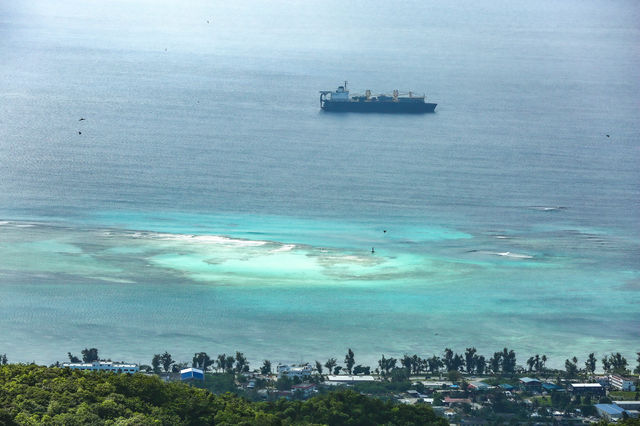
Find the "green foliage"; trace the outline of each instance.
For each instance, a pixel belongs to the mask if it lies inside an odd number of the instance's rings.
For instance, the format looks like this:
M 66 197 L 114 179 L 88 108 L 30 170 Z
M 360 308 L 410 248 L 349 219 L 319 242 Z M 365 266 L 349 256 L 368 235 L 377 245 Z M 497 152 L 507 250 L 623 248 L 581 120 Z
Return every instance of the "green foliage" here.
M 381 372 L 383 372 L 386 376 L 392 370 L 396 367 L 396 365 L 397 359 L 390 357 L 392 358 L 386 358 L 383 354 L 381 359 L 378 362 L 379 367 Z
M 262 375 L 270 375 L 272 370 L 271 366 L 271 362 L 269 360 L 265 360 L 264 359 L 263 364 L 260 368 L 260 371 Z
M 236 354 L 235 361 L 236 359 L 235 371 L 238 373 L 248 372 L 249 370 L 249 364 L 246 358 L 242 352 L 236 352 Z
M 337 360 L 335 358 L 331 358 L 327 360 L 327 361 L 324 365 L 327 369 L 328 370 L 328 374 L 332 374 L 332 372 L 334 368 L 337 364 Z
M 369 366 L 356 365 L 353 369 L 353 374 L 358 375 L 362 374 L 365 375 L 370 375 L 371 373 L 371 371 Z
M 355 363 L 353 351 L 349 348 L 347 353 L 345 357 L 345 363 L 346 369 L 350 375 L 352 372 L 352 370 Z
M 614 354 L 613 353 L 609 356 L 605 356 L 602 358 L 602 362 L 605 372 L 618 374 L 623 375 L 628 373 L 627 367 L 628 363 L 625 357 L 618 352 Z
M 459 371 L 455 370 L 450 370 L 449 372 L 448 370 L 447 376 L 450 381 L 455 383 L 460 381 L 462 379 L 462 375 Z
M 99 360 L 98 351 L 98 349 L 94 348 L 89 349 L 85 347 L 85 349 L 81 351 L 82 357 L 83 362 L 88 363 Z
M 69 362 L 74 363 L 78 363 L 82 361 L 77 357 L 73 355 L 69 352 L 68 353 Z
M 391 381 L 394 382 L 405 382 L 409 381 L 410 373 L 410 371 L 406 368 L 397 368 L 391 371 Z
M 281 400 L 269 403 L 253 403 L 232 394 L 214 395 L 206 390 L 180 383 L 164 383 L 156 376 L 147 376 L 142 374 L 120 375 L 104 372 L 77 371 L 31 365 L 5 365 L 0 367 L 0 424 L 95 425 L 283 425 L 299 424 L 364 425 L 447 425 L 446 421 L 438 419 L 428 405 L 400 405 L 365 396 L 350 390 L 333 392 L 312 398 L 306 402 Z M 231 376 L 226 374 L 213 375 L 207 374 L 207 383 L 211 383 L 213 376 Z
M 193 385 L 206 389 L 211 392 L 216 394 L 230 392 L 235 392 L 237 388 L 235 383 L 235 379 L 234 374 L 228 373 L 220 373 L 212 374 L 206 373 L 204 383 L 200 381 L 193 382 Z
M 443 361 L 438 357 L 438 356 L 434 355 L 432 357 L 426 360 L 429 372 L 433 374 L 437 373 L 444 365 Z
M 213 363 L 213 359 L 212 361 L 206 352 L 198 352 L 200 353 L 195 353 L 193 358 L 192 361 L 192 367 L 201 369 L 205 372 Z
M 172 358 L 172 356 L 166 351 L 161 355 L 160 356 L 160 362 L 165 372 L 169 372 L 171 371 L 171 367 L 175 362 Z
M 573 360 L 566 359 L 565 361 L 565 365 L 566 375 L 569 379 L 575 378 L 578 373 L 577 360 L 574 356 Z
M 288 376 L 283 374 L 283 375 L 278 378 L 276 382 L 276 388 L 279 390 L 290 390 L 293 384 L 293 380 L 288 377 Z
M 369 398 L 350 390 L 344 390 L 314 397 L 305 402 L 280 400 L 274 403 L 260 403 L 261 407 L 266 413 L 278 415 L 287 424 L 319 424 L 342 425 L 434 425 L 447 425 L 445 419 L 437 418 L 430 407 L 426 405 L 399 405 L 373 398 Z
M 160 371 L 160 366 L 161 362 L 160 359 L 161 355 L 159 354 L 155 354 L 152 359 L 152 366 L 153 370 L 155 373 L 159 373 Z
M 399 382 L 377 381 L 374 382 L 368 382 L 356 383 L 352 386 L 354 390 L 362 393 L 374 395 L 385 395 L 390 393 L 394 393 L 403 392 L 413 387 L 410 381 Z
M 594 374 L 595 372 L 596 367 L 597 363 L 597 358 L 596 358 L 594 353 L 590 353 L 588 356 L 587 361 L 585 361 L 585 367 L 586 371 L 590 374 Z

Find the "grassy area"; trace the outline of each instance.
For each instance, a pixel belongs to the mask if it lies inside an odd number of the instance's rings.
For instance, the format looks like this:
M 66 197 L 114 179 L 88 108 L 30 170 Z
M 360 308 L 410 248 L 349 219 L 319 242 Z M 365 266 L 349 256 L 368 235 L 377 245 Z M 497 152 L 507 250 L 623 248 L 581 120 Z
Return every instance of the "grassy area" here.
M 609 396 L 612 400 L 640 400 L 640 392 L 620 391 L 610 391 Z
M 533 401 L 537 401 L 539 406 L 547 408 L 552 407 L 552 405 L 551 398 L 547 396 L 536 396 L 529 398 Z
M 198 381 L 194 381 L 190 383 L 194 386 L 201 388 L 206 389 L 212 393 L 217 394 L 228 392 L 234 392 L 238 389 L 235 384 L 234 375 L 226 373 L 206 373 L 204 382 Z

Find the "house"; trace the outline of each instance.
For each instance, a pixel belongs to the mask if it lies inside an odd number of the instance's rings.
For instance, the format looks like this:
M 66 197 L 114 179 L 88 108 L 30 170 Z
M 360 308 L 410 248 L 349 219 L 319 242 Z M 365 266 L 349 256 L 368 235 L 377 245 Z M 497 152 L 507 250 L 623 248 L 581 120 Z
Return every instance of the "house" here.
M 490 386 L 486 383 L 477 381 L 472 381 L 474 382 L 469 383 L 468 388 L 469 390 L 480 391 L 489 390 Z
M 63 363 L 61 368 L 67 368 L 79 370 L 104 371 L 108 371 L 118 373 L 127 373 L 131 374 L 135 373 L 139 371 L 139 366 L 136 364 L 132 364 L 120 363 L 109 361 L 94 361 L 90 363 Z
M 184 381 L 187 380 L 204 380 L 204 371 L 196 368 L 188 368 L 180 370 L 180 380 Z
M 545 383 L 547 382 L 541 384 L 541 386 L 543 390 L 547 392 L 558 391 L 563 391 L 564 389 L 562 387 L 552 383 Z
M 472 401 L 468 398 L 455 398 L 445 397 L 443 401 L 444 404 L 450 407 L 454 405 L 466 405 L 464 404 L 470 405 Z
M 541 382 L 537 379 L 528 377 L 524 377 L 519 379 L 519 382 L 522 388 L 526 390 L 533 391 L 540 391 L 541 389 Z
M 306 384 L 293 385 L 291 389 L 293 393 L 300 392 L 304 398 L 309 398 L 313 393 L 317 391 L 317 387 L 316 384 L 310 383 L 304 383 Z
M 617 390 L 630 391 L 636 391 L 636 387 L 632 378 L 624 377 L 617 375 L 609 375 L 609 380 L 610 386 Z
M 605 388 L 601 384 L 597 383 L 570 383 L 569 386 L 569 391 L 573 392 L 576 395 L 583 395 L 604 396 L 606 392 Z
M 599 416 L 609 421 L 616 421 L 619 419 L 623 418 L 625 411 L 624 409 L 616 405 L 612 404 L 596 404 L 595 407 L 597 411 Z
M 452 384 L 452 382 L 442 381 L 422 381 L 418 382 L 421 383 L 425 388 L 435 390 L 440 389 L 444 389 L 448 387 Z
M 512 391 L 514 390 L 514 386 L 510 385 L 511 384 L 504 383 L 499 385 L 500 388 L 506 391 Z
M 309 364 L 299 365 L 290 365 L 292 366 L 286 365 L 278 365 L 277 368 L 278 377 L 287 376 L 291 378 L 292 377 L 306 378 L 311 376 L 313 369 Z

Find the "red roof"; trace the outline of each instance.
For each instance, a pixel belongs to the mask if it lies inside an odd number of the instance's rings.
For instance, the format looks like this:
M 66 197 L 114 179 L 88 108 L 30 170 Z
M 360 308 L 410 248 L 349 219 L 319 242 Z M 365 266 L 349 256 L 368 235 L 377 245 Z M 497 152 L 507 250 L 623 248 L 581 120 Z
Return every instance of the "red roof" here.
M 305 390 L 313 388 L 317 385 L 313 384 L 301 384 L 299 385 L 294 385 L 293 384 L 292 389 L 298 389 Z

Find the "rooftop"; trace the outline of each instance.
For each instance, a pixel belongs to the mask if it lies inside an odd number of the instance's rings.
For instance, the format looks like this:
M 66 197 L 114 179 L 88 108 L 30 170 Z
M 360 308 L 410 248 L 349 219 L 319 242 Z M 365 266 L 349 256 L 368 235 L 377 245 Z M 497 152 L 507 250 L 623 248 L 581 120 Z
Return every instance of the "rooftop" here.
M 374 377 L 369 375 L 357 376 L 359 375 L 327 375 L 327 381 L 332 382 L 366 382 L 375 381 Z
M 595 407 L 599 410 L 611 415 L 622 415 L 622 414 L 625 410 L 618 406 L 613 404 L 596 404 Z

